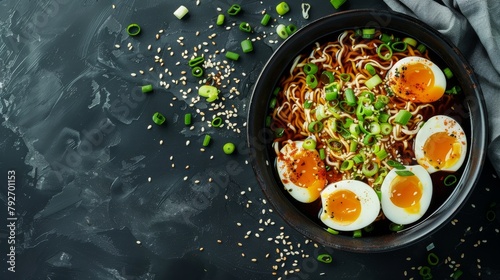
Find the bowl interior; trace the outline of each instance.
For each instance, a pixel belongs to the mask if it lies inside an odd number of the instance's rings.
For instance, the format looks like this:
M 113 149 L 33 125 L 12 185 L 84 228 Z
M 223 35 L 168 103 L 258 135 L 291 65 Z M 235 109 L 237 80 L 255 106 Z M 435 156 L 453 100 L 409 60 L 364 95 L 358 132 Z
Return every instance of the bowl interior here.
M 448 40 L 432 28 L 416 19 L 399 13 L 370 10 L 353 10 L 324 17 L 304 27 L 291 36 L 279 47 L 266 64 L 253 90 L 248 117 L 248 144 L 251 151 L 252 164 L 257 180 L 268 199 L 280 216 L 295 229 L 307 237 L 321 244 L 338 249 L 357 252 L 379 252 L 397 249 L 412 244 L 436 230 L 452 218 L 470 194 L 479 176 L 485 157 L 487 135 L 484 102 L 478 83 L 470 66 L 456 47 Z M 265 124 L 272 92 L 281 76 L 290 69 L 291 62 L 300 54 L 310 49 L 314 42 L 336 39 L 339 32 L 349 29 L 367 28 L 374 27 L 389 33 L 396 33 L 406 35 L 424 43 L 437 59 L 443 61 L 454 73 L 465 97 L 462 108 L 455 113 L 454 118 L 462 118 L 462 123 L 467 125 L 468 154 L 461 178 L 452 193 L 439 205 L 435 206 L 426 217 L 415 225 L 400 232 L 370 237 L 354 238 L 347 236 L 330 234 L 322 227 L 302 213 L 282 191 L 283 187 L 274 170 L 274 156 L 270 146 L 275 134 Z

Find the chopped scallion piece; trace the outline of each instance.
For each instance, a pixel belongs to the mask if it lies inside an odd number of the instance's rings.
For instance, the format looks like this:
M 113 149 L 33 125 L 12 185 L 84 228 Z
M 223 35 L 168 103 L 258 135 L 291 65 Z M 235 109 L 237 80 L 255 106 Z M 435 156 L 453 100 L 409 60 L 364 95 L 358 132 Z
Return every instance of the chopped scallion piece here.
M 314 102 L 310 100 L 306 100 L 304 104 L 304 109 L 310 109 L 312 107 L 313 103 Z
M 362 169 L 363 174 L 368 177 L 371 177 L 377 174 L 379 167 L 377 163 L 375 162 L 370 162 L 363 164 Z
M 335 9 L 339 9 L 346 1 L 347 0 L 330 0 L 330 2 Z
M 217 18 L 216 23 L 219 27 L 220 26 L 224 24 L 225 18 L 224 14 L 219 14 Z
M 360 229 L 356 229 L 358 230 L 353 231 L 353 236 L 354 238 L 358 238 L 362 237 L 362 231 Z
M 417 47 L 417 42 L 414 38 L 408 37 L 407 37 L 402 40 L 402 41 L 409 45 L 413 47 Z
M 286 26 L 286 30 L 289 36 L 290 35 L 291 35 L 297 31 L 297 26 L 293 24 L 290 24 Z
M 220 127 L 223 123 L 223 121 L 221 117 L 216 117 L 211 121 L 211 125 L 214 127 Z
M 372 76 L 376 74 L 376 71 L 372 64 L 368 63 L 366 63 L 364 68 L 368 71 L 371 76 L 372 74 Z
M 225 55 L 226 57 L 227 58 L 231 60 L 236 61 L 239 59 L 239 54 L 234 52 L 228 51 L 227 51 Z
M 245 22 L 241 22 L 239 26 L 239 30 L 245 32 L 249 33 L 253 30 L 252 29 L 249 23 Z
M 372 39 L 374 36 L 376 31 L 375 28 L 366 28 L 362 29 L 362 38 L 367 39 Z
M 242 51 L 245 53 L 248 53 L 253 51 L 253 44 L 251 40 L 247 39 L 246 39 L 242 41 L 241 44 Z
M 317 260 L 324 263 L 331 263 L 333 259 L 332 256 L 331 256 L 327 254 L 320 254 L 319 256 L 318 254 Z
M 348 106 L 355 106 L 356 104 L 356 97 L 352 88 L 347 88 L 344 93 L 345 95 L 345 100 Z
M 387 135 L 391 134 L 393 127 L 390 123 L 381 123 L 380 126 L 380 131 L 382 135 Z
M 450 68 L 446 67 L 448 68 L 443 69 L 443 73 L 444 73 L 447 79 L 449 79 L 453 78 L 454 74 L 453 76 L 453 73 Z
M 316 147 L 316 141 L 314 139 L 310 138 L 304 140 L 302 145 L 304 149 L 310 150 L 314 150 Z
M 408 170 L 399 170 L 395 171 L 397 175 L 406 177 L 407 176 L 414 176 L 414 173 Z
M 395 42 L 390 45 L 391 49 L 395 52 L 403 52 L 407 50 L 407 43 L 403 41 L 397 41 L 399 42 Z
M 308 75 L 312 75 L 316 74 L 318 70 L 318 66 L 316 64 L 312 63 L 307 63 L 303 68 L 305 74 Z
M 203 144 L 201 144 L 205 147 L 209 145 L 211 140 L 211 136 L 207 134 L 204 136 Z
M 343 161 L 340 167 L 340 170 L 344 171 L 352 169 L 352 168 L 354 165 L 354 164 L 353 160 L 350 160 L 348 159 Z
M 318 85 L 318 81 L 315 75 L 311 74 L 310 74 L 306 76 L 306 82 L 308 86 L 312 89 L 316 88 Z
M 154 123 L 158 125 L 162 125 L 164 123 L 166 119 L 161 113 L 157 112 L 153 114 L 152 118 Z
M 229 142 L 225 144 L 224 143 L 223 149 L 224 153 L 230 155 L 228 154 L 232 154 L 235 150 L 235 145 L 233 143 Z
M 455 175 L 451 174 L 447 176 L 446 176 L 444 180 L 443 181 L 444 185 L 446 186 L 450 186 L 456 183 L 457 181 L 457 177 Z
M 323 148 L 319 149 L 319 151 L 320 159 L 323 160 L 326 158 L 325 150 L 326 149 Z
M 381 78 L 377 74 L 373 76 L 370 79 L 366 80 L 365 84 L 367 87 L 367 88 L 371 90 L 371 89 L 375 88 L 375 87 L 383 82 Z
M 309 122 L 308 128 L 309 132 L 314 133 L 320 132 L 323 128 L 323 123 L 319 121 L 315 121 L 310 123 Z
M 143 85 L 141 89 L 143 93 L 147 93 L 153 91 L 153 86 L 150 84 L 146 85 Z
M 287 31 L 286 30 L 286 26 L 283 24 L 279 24 L 276 28 L 276 32 L 280 38 L 285 39 L 289 36 Z
M 227 13 L 230 15 L 234 16 L 236 15 L 242 10 L 240 5 L 236 4 L 234 4 L 228 9 Z
M 184 116 L 184 121 L 185 125 L 191 125 L 192 118 L 192 114 L 190 113 L 186 113 Z
M 126 29 L 129 36 L 137 36 L 141 32 L 141 28 L 138 24 L 134 23 L 133 23 L 129 25 L 128 24 L 127 29 Z
M 417 50 L 422 54 L 426 51 L 426 46 L 422 44 L 420 44 L 417 46 Z
M 432 252 L 428 254 L 427 259 L 427 260 L 429 264 L 434 266 L 438 264 L 439 263 L 439 259 L 437 255 L 434 253 Z
M 398 162 L 394 160 L 388 160 L 387 163 L 390 167 L 392 167 L 396 169 L 405 169 L 405 166 L 399 162 Z
M 395 123 L 402 125 L 406 125 L 409 121 L 411 119 L 412 115 L 409 111 L 403 109 L 398 112 L 394 120 Z
M 271 20 L 271 16 L 270 15 L 266 13 L 261 20 L 261 25 L 266 26 L 267 26 L 270 20 Z
M 337 235 L 339 234 L 339 232 L 331 228 L 328 228 L 326 231 L 330 233 L 330 234 Z
M 389 225 L 389 229 L 392 231 L 396 232 L 402 230 L 404 227 L 404 225 L 392 223 Z
M 377 49 L 377 54 L 380 58 L 384 60 L 388 60 L 391 59 L 392 55 L 392 49 L 389 45 L 385 44 L 381 44 Z
M 285 2 L 280 2 L 276 7 L 276 11 L 279 15 L 283 16 L 284 15 L 290 11 L 290 9 L 289 5 Z

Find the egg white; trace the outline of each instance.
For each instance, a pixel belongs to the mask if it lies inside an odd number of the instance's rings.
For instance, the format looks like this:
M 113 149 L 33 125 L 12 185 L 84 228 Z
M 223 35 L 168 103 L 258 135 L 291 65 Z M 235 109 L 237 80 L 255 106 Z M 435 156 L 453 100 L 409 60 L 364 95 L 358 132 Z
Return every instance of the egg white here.
M 320 196 L 320 192 L 325 186 L 327 182 L 326 179 L 326 172 L 324 163 L 319 158 L 319 154 L 317 150 L 305 150 L 303 147 L 303 141 L 289 141 L 280 151 L 281 155 L 277 157 L 277 171 L 286 191 L 296 200 L 303 203 L 309 203 L 317 200 Z M 294 154 L 307 152 L 310 158 L 315 159 L 317 165 L 311 169 L 306 171 L 315 177 L 322 177 L 317 181 L 321 181 L 315 186 L 298 186 L 290 179 L 292 171 L 294 172 L 287 162 L 294 160 Z M 320 182 L 324 179 L 324 183 Z
M 406 100 L 418 102 L 424 102 L 417 99 L 412 99 L 400 93 L 393 87 L 393 83 L 390 82 L 399 80 L 400 74 L 404 72 L 402 67 L 412 64 L 419 63 L 425 65 L 430 68 L 433 74 L 434 78 L 434 86 L 441 88 L 443 95 L 446 88 L 446 78 L 443 72 L 436 64 L 429 60 L 425 58 L 416 56 L 410 56 L 401 59 L 397 61 L 387 73 L 387 77 L 389 81 L 389 84 L 395 93 L 397 95 Z M 431 101 L 427 101 L 424 103 L 436 101 L 437 100 L 433 100 Z
M 465 160 L 467 149 L 467 141 L 465 133 L 461 126 L 453 118 L 443 115 L 437 115 L 430 118 L 425 123 L 418 132 L 415 139 L 414 146 L 415 155 L 417 162 L 425 168 L 430 174 L 441 170 L 444 171 L 457 171 L 461 166 Z M 460 145 L 461 145 L 459 158 L 454 164 L 446 165 L 439 169 L 434 166 L 426 156 L 424 146 L 430 136 L 439 132 L 445 132 L 449 135 L 454 135 Z
M 380 201 L 375 191 L 370 186 L 363 182 L 355 180 L 345 180 L 329 184 L 321 193 L 322 207 L 319 217 L 322 222 L 327 226 L 338 231 L 351 231 L 363 228 L 375 221 L 380 212 Z M 325 213 L 325 208 L 328 202 L 329 197 L 336 192 L 343 189 L 351 191 L 357 196 L 361 204 L 361 211 L 357 220 L 349 224 L 342 224 L 331 218 L 329 213 Z
M 388 173 L 383 182 L 381 188 L 381 202 L 382 210 L 386 218 L 394 223 L 403 225 L 415 222 L 423 216 L 429 207 L 431 201 L 433 190 L 431 177 L 427 171 L 420 165 L 415 165 L 411 166 L 406 166 L 406 170 L 410 171 L 417 176 L 420 181 L 422 187 L 421 191 L 422 195 L 419 202 L 420 206 L 417 213 L 411 213 L 405 209 L 394 204 L 391 200 L 391 185 L 394 179 L 398 176 L 401 176 L 396 173 L 397 169 L 393 169 Z

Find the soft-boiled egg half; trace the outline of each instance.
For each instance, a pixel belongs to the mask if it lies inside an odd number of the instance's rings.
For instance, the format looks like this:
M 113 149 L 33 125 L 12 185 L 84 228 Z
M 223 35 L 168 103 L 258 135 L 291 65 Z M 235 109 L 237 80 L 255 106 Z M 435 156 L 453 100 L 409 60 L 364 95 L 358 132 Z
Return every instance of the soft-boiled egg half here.
M 415 139 L 414 146 L 415 156 L 418 163 L 426 169 L 429 173 L 433 173 L 437 171 L 457 171 L 461 166 L 465 159 L 467 148 L 467 139 L 464 131 L 457 121 L 450 117 L 443 115 L 437 115 L 428 119 L 418 132 Z
M 315 149 L 305 149 L 303 146 L 303 141 L 288 141 L 281 149 L 277 159 L 277 170 L 280 178 L 287 192 L 294 198 L 300 202 L 307 203 L 313 202 L 319 198 L 321 192 L 327 184 L 326 171 L 325 164 L 320 158 L 319 152 Z
M 442 97 L 446 88 L 446 79 L 444 74 L 440 68 L 430 60 L 421 57 L 411 56 L 397 61 L 388 73 L 388 83 L 393 92 L 402 99 L 419 103 L 430 103 L 436 101 Z
M 328 185 L 321 193 L 322 208 L 319 217 L 324 224 L 333 229 L 341 231 L 351 231 L 363 228 L 374 222 L 380 212 L 380 201 L 375 191 L 370 186 L 363 182 L 355 180 L 343 180 Z
M 387 175 L 382 184 L 381 189 L 381 202 L 382 210 L 386 218 L 394 223 L 403 225 L 412 223 L 420 219 L 426 212 L 430 204 L 433 190 L 431 177 L 425 169 L 418 164 L 413 166 L 406 166 L 405 170 L 392 169 Z M 397 174 L 401 171 L 404 176 Z

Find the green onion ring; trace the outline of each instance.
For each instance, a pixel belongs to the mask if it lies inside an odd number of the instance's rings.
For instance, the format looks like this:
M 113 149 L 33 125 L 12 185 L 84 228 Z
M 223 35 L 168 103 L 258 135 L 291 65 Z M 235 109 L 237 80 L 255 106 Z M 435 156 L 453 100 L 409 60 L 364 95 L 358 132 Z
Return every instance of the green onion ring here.
M 127 30 L 128 35 L 132 36 L 136 36 L 141 32 L 141 28 L 138 24 L 134 23 L 130 24 L 129 24 L 126 30 Z

